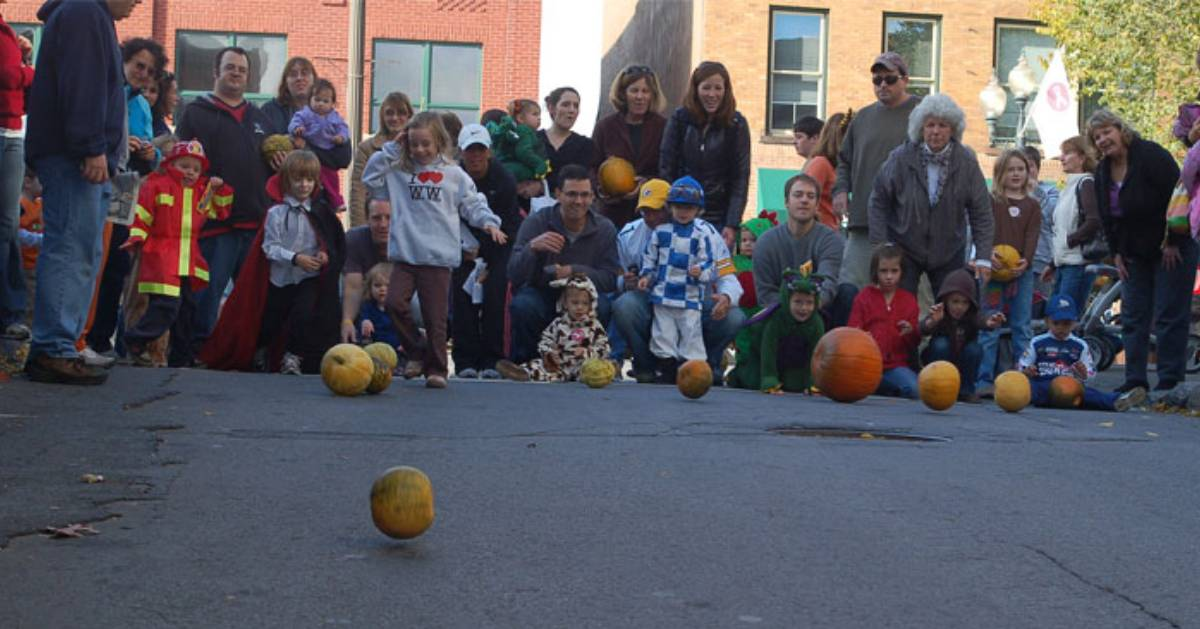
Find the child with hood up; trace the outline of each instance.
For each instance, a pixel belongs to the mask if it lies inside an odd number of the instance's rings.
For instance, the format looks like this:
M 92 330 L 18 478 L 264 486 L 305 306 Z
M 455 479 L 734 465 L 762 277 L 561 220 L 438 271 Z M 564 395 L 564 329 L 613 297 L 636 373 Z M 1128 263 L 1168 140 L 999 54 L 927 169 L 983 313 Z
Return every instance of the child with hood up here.
M 785 271 L 780 288 L 780 300 L 767 322 L 762 334 L 761 347 L 761 380 L 758 387 L 765 393 L 778 394 L 783 392 L 800 393 L 808 392 L 812 386 L 811 360 L 813 351 L 825 331 L 823 321 L 819 314 L 819 287 L 810 274 L 811 262 L 798 269 Z
M 764 210 L 757 217 L 743 222 L 740 228 L 737 254 L 732 257 L 737 279 L 743 291 L 738 304 L 748 320 L 760 311 L 755 290 L 753 271 L 753 254 L 755 243 L 767 231 L 777 225 L 776 213 Z M 759 325 L 752 326 L 748 325 L 740 329 L 735 339 L 736 359 L 735 368 L 726 376 L 727 384 L 732 387 L 755 388 L 760 376 L 757 357 L 763 326 Z
M 964 268 L 951 273 L 944 279 L 937 296 L 937 300 L 921 323 L 921 333 L 932 337 L 921 357 L 924 365 L 941 360 L 949 361 L 957 367 L 961 376 L 958 400 L 977 404 L 979 398 L 975 392 L 975 383 L 983 355 L 983 351 L 977 339 L 981 329 L 993 330 L 1004 322 L 1004 315 L 998 312 L 988 316 L 980 311 L 977 295 L 977 286 L 974 277 Z
M 608 359 L 611 349 L 604 327 L 600 322 L 596 309 L 598 293 L 593 283 L 585 274 L 578 273 L 564 279 L 551 281 L 550 287 L 563 287 L 557 306 L 559 314 L 545 329 L 538 344 L 540 358 L 531 360 L 523 366 L 504 359 L 497 362 L 496 369 L 507 379 L 518 381 L 565 382 L 578 380 L 582 365 L 589 359 Z

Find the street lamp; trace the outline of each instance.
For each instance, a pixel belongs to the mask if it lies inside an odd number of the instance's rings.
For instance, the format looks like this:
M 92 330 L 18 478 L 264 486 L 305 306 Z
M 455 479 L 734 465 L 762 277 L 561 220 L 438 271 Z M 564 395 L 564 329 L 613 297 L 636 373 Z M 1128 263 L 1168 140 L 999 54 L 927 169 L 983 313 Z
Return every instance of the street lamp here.
M 1017 127 L 1016 143 L 1018 147 L 1024 146 L 1024 137 L 1026 129 L 1026 118 L 1025 113 L 1029 98 L 1035 93 L 1038 87 L 1037 78 L 1023 53 L 1018 62 L 1008 74 L 1009 89 L 1011 90 L 1019 108 L 1019 119 Z
M 989 134 L 989 146 L 996 146 L 996 125 L 999 118 L 1003 113 L 1007 104 L 1007 94 L 999 83 L 994 70 L 989 81 L 979 94 L 980 101 L 987 123 Z

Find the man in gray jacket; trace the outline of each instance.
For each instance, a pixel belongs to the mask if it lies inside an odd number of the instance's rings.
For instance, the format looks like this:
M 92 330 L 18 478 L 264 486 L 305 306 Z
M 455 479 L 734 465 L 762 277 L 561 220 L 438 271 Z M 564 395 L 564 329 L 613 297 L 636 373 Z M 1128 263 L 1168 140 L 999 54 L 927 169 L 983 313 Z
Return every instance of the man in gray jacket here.
M 569 165 L 561 170 L 558 176 L 557 204 L 530 215 L 521 225 L 507 268 L 513 292 L 509 308 L 511 327 L 510 359 L 519 364 L 537 357 L 537 344 L 543 330 L 554 317 L 560 289 L 551 288 L 548 282 L 578 273 L 586 274 L 600 293 L 597 308 L 601 323 L 607 327 L 612 307 L 605 295 L 614 291 L 620 268 L 615 227 L 612 222 L 589 209 L 594 196 L 588 171 L 579 165 Z

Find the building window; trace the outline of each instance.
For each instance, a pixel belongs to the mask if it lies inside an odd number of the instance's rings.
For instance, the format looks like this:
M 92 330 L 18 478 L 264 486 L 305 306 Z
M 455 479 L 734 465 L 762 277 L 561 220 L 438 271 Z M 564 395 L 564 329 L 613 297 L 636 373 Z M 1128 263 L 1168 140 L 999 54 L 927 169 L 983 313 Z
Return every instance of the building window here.
M 482 47 L 477 44 L 465 44 L 380 40 L 376 40 L 373 44 L 371 118 L 371 129 L 378 128 L 378 108 L 388 93 L 397 91 L 406 94 L 417 111 L 442 110 L 454 112 L 465 123 L 478 122 L 481 108 L 482 70 Z
M 31 54 L 30 63 L 34 63 L 40 47 L 40 43 L 42 32 L 42 25 L 38 24 L 24 23 L 9 23 L 9 25 L 17 36 L 25 36 L 33 45 L 33 49 Z
M 923 96 L 938 92 L 940 76 L 941 32 L 939 17 L 930 17 L 895 15 L 887 15 L 884 21 L 884 32 L 883 51 L 894 51 L 902 55 L 908 64 L 910 77 L 909 92 Z
M 771 40 L 769 65 L 768 134 L 790 135 L 794 121 L 808 115 L 824 118 L 824 96 L 827 65 L 826 55 L 827 15 L 821 12 L 785 10 L 773 10 L 771 14 Z
M 1040 83 L 1057 47 L 1055 38 L 1037 32 L 1038 25 L 1030 23 L 997 21 L 996 26 L 994 51 L 995 55 L 994 63 L 999 81 L 1006 91 L 1008 98 L 1005 112 L 997 122 L 996 139 L 1015 139 L 1019 124 L 1020 108 L 1008 85 L 1008 74 L 1023 55 Z M 1037 142 L 1036 126 L 1029 124 L 1027 130 L 1026 140 L 1032 142 Z M 1026 107 L 1026 115 L 1036 95 L 1030 95 Z
M 175 66 L 178 88 L 182 99 L 189 100 L 212 90 L 214 81 L 214 57 L 219 50 L 228 46 L 240 46 L 248 52 L 250 65 L 250 75 L 247 81 L 245 98 L 258 106 L 276 97 L 283 69 L 287 61 L 287 36 L 276 35 L 190 31 L 178 31 L 176 35 Z

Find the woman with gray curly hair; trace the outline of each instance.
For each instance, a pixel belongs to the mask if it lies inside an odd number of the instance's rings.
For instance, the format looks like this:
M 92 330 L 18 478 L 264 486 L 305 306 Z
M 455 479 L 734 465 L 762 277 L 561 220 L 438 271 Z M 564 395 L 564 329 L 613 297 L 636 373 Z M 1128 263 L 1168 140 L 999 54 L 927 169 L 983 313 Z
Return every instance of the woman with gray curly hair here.
M 927 275 L 935 296 L 947 274 L 963 267 L 966 257 L 968 220 L 975 247 L 975 272 L 985 282 L 990 278 L 993 235 L 992 200 L 974 152 L 960 142 L 966 125 L 964 113 L 948 95 L 936 94 L 924 98 L 909 117 L 908 141 L 893 150 L 875 178 L 869 204 L 869 236 L 871 244 L 896 243 L 903 251 L 901 285 L 906 290 L 916 293 L 921 273 Z

